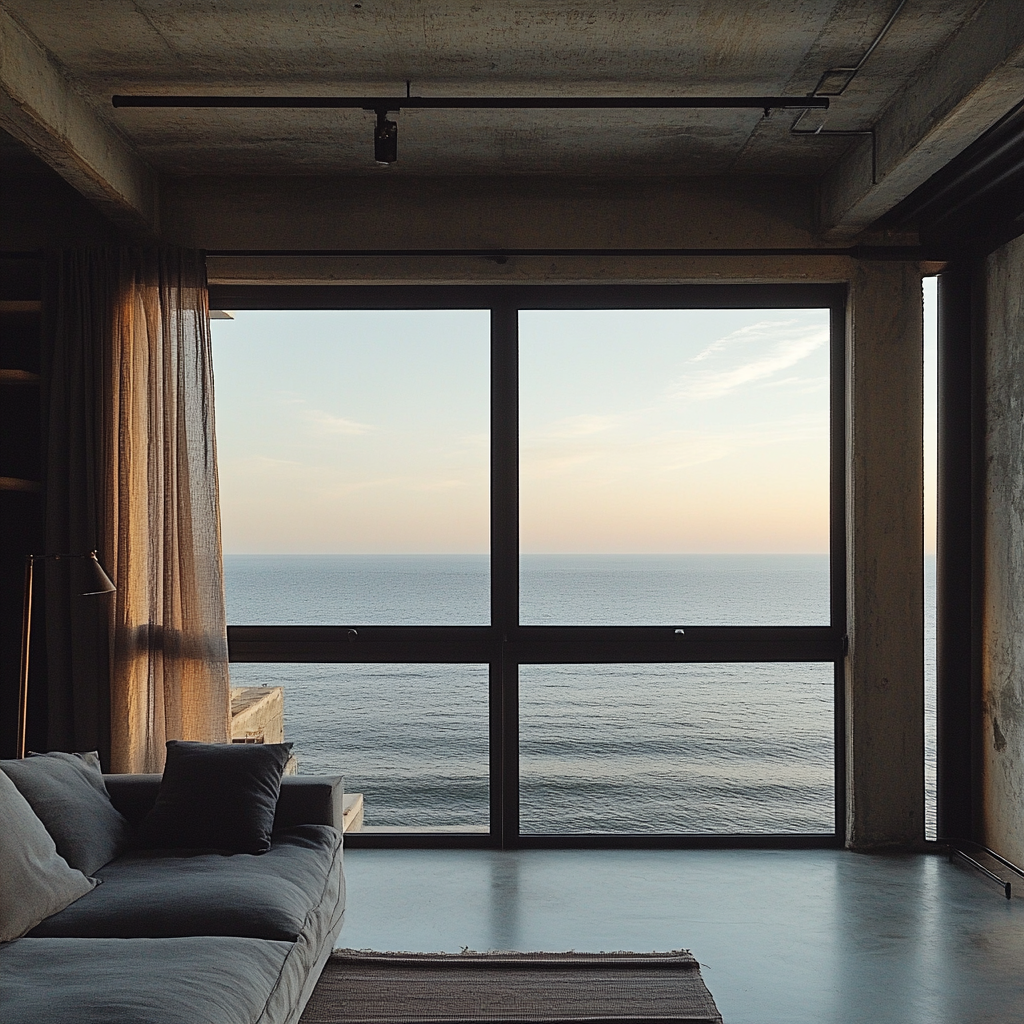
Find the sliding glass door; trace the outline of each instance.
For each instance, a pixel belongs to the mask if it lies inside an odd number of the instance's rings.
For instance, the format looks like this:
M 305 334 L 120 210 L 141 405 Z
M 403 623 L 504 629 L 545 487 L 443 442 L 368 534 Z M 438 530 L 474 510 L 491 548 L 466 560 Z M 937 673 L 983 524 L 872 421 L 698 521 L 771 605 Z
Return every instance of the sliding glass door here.
M 842 291 L 833 287 L 213 288 L 210 301 L 237 311 L 214 326 L 217 408 L 233 686 L 283 688 L 286 738 L 293 741 L 300 771 L 340 772 L 365 801 L 365 826 L 350 838 L 358 844 L 539 845 L 835 842 L 841 808 L 841 690 L 836 683 L 844 629 L 842 447 Z

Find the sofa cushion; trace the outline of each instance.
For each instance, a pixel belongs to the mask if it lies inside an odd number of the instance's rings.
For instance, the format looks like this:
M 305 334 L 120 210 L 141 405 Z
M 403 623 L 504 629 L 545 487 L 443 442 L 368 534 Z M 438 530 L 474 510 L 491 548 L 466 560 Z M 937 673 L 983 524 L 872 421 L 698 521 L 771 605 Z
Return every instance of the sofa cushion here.
M 6 1024 L 247 1024 L 267 1019 L 265 1012 L 293 944 L 240 938 L 196 937 L 126 941 L 114 939 L 25 939 L 0 947 L 0 1019 Z
M 341 870 L 341 833 L 327 826 L 308 825 L 275 835 L 271 849 L 262 855 L 166 851 L 132 851 L 104 867 L 97 875 L 105 883 L 84 899 L 42 922 L 30 933 L 34 937 L 101 937 L 118 938 L 214 935 L 296 941 L 307 918 L 335 889 Z
M 165 769 L 154 807 L 139 825 L 139 840 L 142 845 L 160 848 L 209 848 L 245 853 L 262 853 L 270 848 L 274 816 L 284 768 L 290 754 L 292 744 L 210 744 L 185 741 L 168 741 Z
M 112 806 L 98 763 L 88 756 L 55 752 L 43 755 L 33 755 L 26 759 L 0 761 L 0 768 L 29 803 L 54 840 L 58 853 L 73 867 L 90 876 L 115 857 L 127 846 L 131 833 L 130 823 Z
M 52 838 L 29 804 L 6 774 L 0 773 L 0 900 L 0 942 L 8 942 L 23 935 L 47 916 L 62 910 L 94 888 L 96 881 L 70 867 L 58 853 Z M 0 1014 L 0 1020 L 9 1020 Z

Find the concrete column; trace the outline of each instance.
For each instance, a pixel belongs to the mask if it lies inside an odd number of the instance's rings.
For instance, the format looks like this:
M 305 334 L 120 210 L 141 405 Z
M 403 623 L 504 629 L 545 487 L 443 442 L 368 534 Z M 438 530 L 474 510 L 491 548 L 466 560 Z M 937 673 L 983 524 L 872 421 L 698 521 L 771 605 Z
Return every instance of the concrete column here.
M 986 258 L 984 270 L 984 313 L 985 411 L 983 505 L 983 587 L 981 637 L 981 716 L 979 746 L 982 799 L 981 842 L 1019 864 L 1024 864 L 1024 237 L 1019 237 Z
M 917 264 L 860 262 L 851 275 L 847 347 L 847 543 L 849 652 L 845 666 L 847 819 L 846 844 L 857 849 L 922 841 L 924 820 L 923 673 L 923 330 L 921 276 Z

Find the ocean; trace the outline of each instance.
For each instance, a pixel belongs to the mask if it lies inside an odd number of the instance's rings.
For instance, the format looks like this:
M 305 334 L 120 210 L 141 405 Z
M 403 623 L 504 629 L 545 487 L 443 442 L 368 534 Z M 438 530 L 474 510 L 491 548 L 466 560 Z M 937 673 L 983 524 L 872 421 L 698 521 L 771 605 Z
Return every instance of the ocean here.
M 760 663 L 755 664 L 685 664 L 523 665 L 520 669 L 520 819 L 522 833 L 830 833 L 835 826 L 832 664 Z M 293 742 L 300 773 L 344 774 L 348 791 L 364 793 L 366 826 L 375 830 L 482 831 L 488 828 L 487 665 L 280 664 L 232 663 L 233 686 L 284 686 L 286 739 Z M 521 621 L 525 624 L 608 625 L 815 625 L 828 623 L 828 563 L 825 555 L 524 555 L 521 562 Z M 224 560 L 228 619 L 231 624 L 472 625 L 488 622 L 489 569 L 486 555 L 227 555 Z M 934 558 L 926 562 L 926 660 L 930 766 L 934 764 Z M 925 780 L 934 821 L 934 767 Z

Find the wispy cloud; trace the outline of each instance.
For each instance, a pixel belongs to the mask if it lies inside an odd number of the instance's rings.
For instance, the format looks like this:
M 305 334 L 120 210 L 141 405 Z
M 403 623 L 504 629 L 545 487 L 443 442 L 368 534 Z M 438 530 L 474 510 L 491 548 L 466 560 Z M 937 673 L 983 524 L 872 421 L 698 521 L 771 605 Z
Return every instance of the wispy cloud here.
M 552 439 L 571 439 L 589 437 L 602 433 L 619 424 L 623 417 L 619 415 L 604 415 L 583 414 L 564 418 L 550 425 L 544 432 L 545 436 Z
M 737 429 L 693 429 L 655 430 L 650 433 L 617 434 L 613 437 L 594 436 L 580 439 L 559 439 L 548 434 L 524 437 L 521 458 L 522 477 L 537 480 L 581 472 L 594 477 L 650 477 L 704 464 L 722 461 L 754 451 L 782 445 L 821 441 L 828 436 L 828 414 L 796 414 L 783 419 L 752 423 Z
M 302 416 L 321 433 L 336 435 L 361 435 L 372 431 L 372 426 L 334 415 L 321 410 L 305 410 Z
M 829 385 L 828 377 L 803 377 L 791 376 L 769 381 L 762 381 L 757 386 L 761 389 L 785 389 L 794 394 L 812 394 L 821 392 L 827 389 Z
M 762 321 L 739 329 L 717 340 L 693 358 L 690 363 L 708 363 L 708 368 L 695 368 L 684 374 L 675 382 L 671 390 L 675 397 L 702 400 L 722 397 L 747 385 L 764 380 L 794 365 L 828 342 L 829 333 L 827 326 L 802 324 L 797 321 Z

